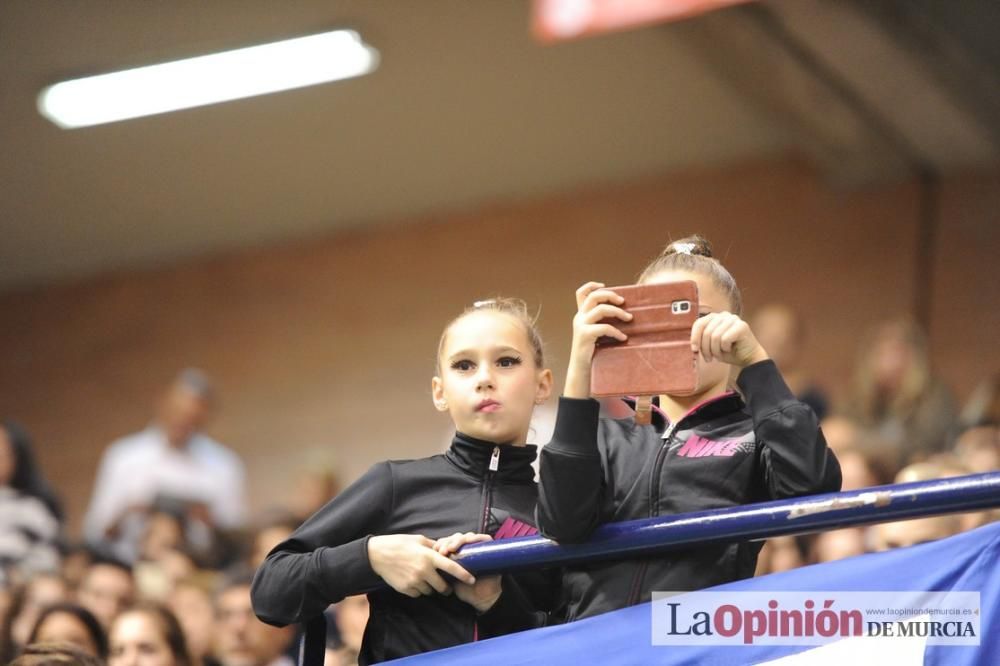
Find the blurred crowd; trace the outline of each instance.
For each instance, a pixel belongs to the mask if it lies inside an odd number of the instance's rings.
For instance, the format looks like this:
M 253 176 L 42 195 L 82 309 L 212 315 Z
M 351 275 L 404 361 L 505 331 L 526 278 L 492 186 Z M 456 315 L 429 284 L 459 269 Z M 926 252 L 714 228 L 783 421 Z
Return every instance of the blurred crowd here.
M 948 386 L 932 370 L 924 331 L 911 321 L 891 321 L 881 324 L 862 341 L 850 392 L 842 404 L 832 407 L 821 387 L 800 372 L 805 343 L 803 323 L 789 307 L 770 304 L 756 313 L 750 326 L 777 363 L 792 390 L 818 414 L 826 440 L 837 456 L 843 473 L 843 491 L 888 484 L 930 480 L 1000 470 L 1000 371 L 984 377 L 960 410 Z M 999 511 L 986 511 L 827 531 L 819 534 L 767 540 L 758 560 L 757 575 L 940 539 L 1000 519 Z
M 0 663 L 35 664 L 70 663 L 149 666 L 284 666 L 295 661 L 298 629 L 270 627 L 257 620 L 250 605 L 250 584 L 254 570 L 270 550 L 337 493 L 338 483 L 331 469 L 312 468 L 297 481 L 285 504 L 251 518 L 247 514 L 243 463 L 239 456 L 204 432 L 217 404 L 211 380 L 198 370 L 184 370 L 163 394 L 150 427 L 111 443 L 103 454 L 80 540 L 69 539 L 58 494 L 36 463 L 29 433 L 12 421 L 0 425 Z M 818 414 L 827 440 L 842 463 L 844 490 L 1000 470 L 1000 372 L 983 378 L 961 409 L 931 366 L 924 333 L 910 321 L 885 322 L 863 342 L 847 398 L 834 404 L 822 384 L 803 371 L 807 349 L 804 323 L 789 306 L 768 305 L 749 320 L 756 336 L 778 365 L 792 390 Z M 996 512 L 976 512 L 769 540 L 759 558 L 758 575 L 941 538 L 998 519 Z M 327 666 L 355 663 L 368 613 L 366 597 L 349 597 L 328 610 Z
M 243 463 L 238 455 L 204 434 L 217 402 L 210 379 L 199 370 L 184 370 L 163 394 L 150 427 L 112 443 L 103 454 L 79 541 L 67 538 L 60 501 L 36 463 L 28 434 L 12 421 L 0 425 L 0 663 L 36 664 L 75 663 L 139 666 L 291 666 L 297 655 L 297 627 L 276 628 L 258 621 L 251 608 L 250 589 L 253 573 L 268 552 L 338 492 L 333 470 L 315 466 L 300 475 L 285 503 L 248 520 Z M 329 610 L 328 664 L 354 664 L 367 618 L 367 599 L 363 596 L 344 600 Z

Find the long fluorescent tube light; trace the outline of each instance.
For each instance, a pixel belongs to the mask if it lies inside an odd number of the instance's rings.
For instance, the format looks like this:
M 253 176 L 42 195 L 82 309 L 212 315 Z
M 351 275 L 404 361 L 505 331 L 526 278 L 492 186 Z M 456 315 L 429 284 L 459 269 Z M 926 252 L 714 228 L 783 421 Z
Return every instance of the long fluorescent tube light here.
M 364 75 L 378 67 L 379 52 L 363 42 L 358 34 L 350 29 L 329 32 L 219 53 L 66 81 L 45 88 L 39 95 L 38 106 L 41 114 L 62 128 L 77 128 L 227 101 Z

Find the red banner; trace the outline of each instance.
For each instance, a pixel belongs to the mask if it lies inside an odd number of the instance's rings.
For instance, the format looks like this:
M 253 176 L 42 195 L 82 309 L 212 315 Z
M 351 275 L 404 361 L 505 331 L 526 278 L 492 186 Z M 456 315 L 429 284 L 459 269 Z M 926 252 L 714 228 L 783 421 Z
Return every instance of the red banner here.
M 552 42 L 681 19 L 722 8 L 745 3 L 752 0 L 534 0 L 533 7 L 532 30 L 540 41 Z

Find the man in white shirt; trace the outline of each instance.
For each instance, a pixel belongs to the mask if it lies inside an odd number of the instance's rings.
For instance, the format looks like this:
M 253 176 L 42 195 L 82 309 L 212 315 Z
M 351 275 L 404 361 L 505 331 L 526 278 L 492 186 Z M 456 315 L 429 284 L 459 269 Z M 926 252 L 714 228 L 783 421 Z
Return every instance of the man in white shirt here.
M 84 523 L 84 536 L 87 541 L 128 562 L 134 562 L 138 555 L 139 542 L 145 529 L 145 517 L 155 505 L 183 506 L 189 535 L 197 540 L 213 529 L 231 529 L 241 526 L 245 519 L 245 474 L 242 460 L 232 451 L 200 432 L 212 414 L 215 398 L 211 383 L 201 371 L 189 369 L 180 374 L 167 391 L 160 403 L 156 419 L 147 429 L 120 439 L 110 445 L 101 461 L 93 494 Z

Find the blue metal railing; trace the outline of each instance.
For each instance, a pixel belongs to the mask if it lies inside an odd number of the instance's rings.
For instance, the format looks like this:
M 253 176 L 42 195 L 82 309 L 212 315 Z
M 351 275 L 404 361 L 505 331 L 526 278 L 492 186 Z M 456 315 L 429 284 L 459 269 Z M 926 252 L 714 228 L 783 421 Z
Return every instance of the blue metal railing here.
M 559 544 L 543 537 L 519 537 L 466 546 L 455 557 L 463 566 L 475 575 L 507 572 L 588 561 L 644 556 L 676 548 L 723 542 L 745 541 L 859 525 L 990 508 L 1000 506 L 1000 472 L 877 487 L 653 518 L 608 524 L 598 527 L 584 544 Z
M 598 527 L 585 543 L 561 544 L 540 536 L 512 538 L 466 546 L 455 556 L 462 566 L 475 575 L 503 573 L 606 559 L 620 559 L 650 555 L 679 548 L 725 542 L 758 540 L 772 537 L 821 531 L 838 528 L 1000 507 L 1000 471 L 982 474 L 876 487 L 668 516 L 608 524 Z M 325 626 L 321 617 L 307 624 L 300 659 L 304 666 L 322 665 L 322 643 L 325 639 Z

